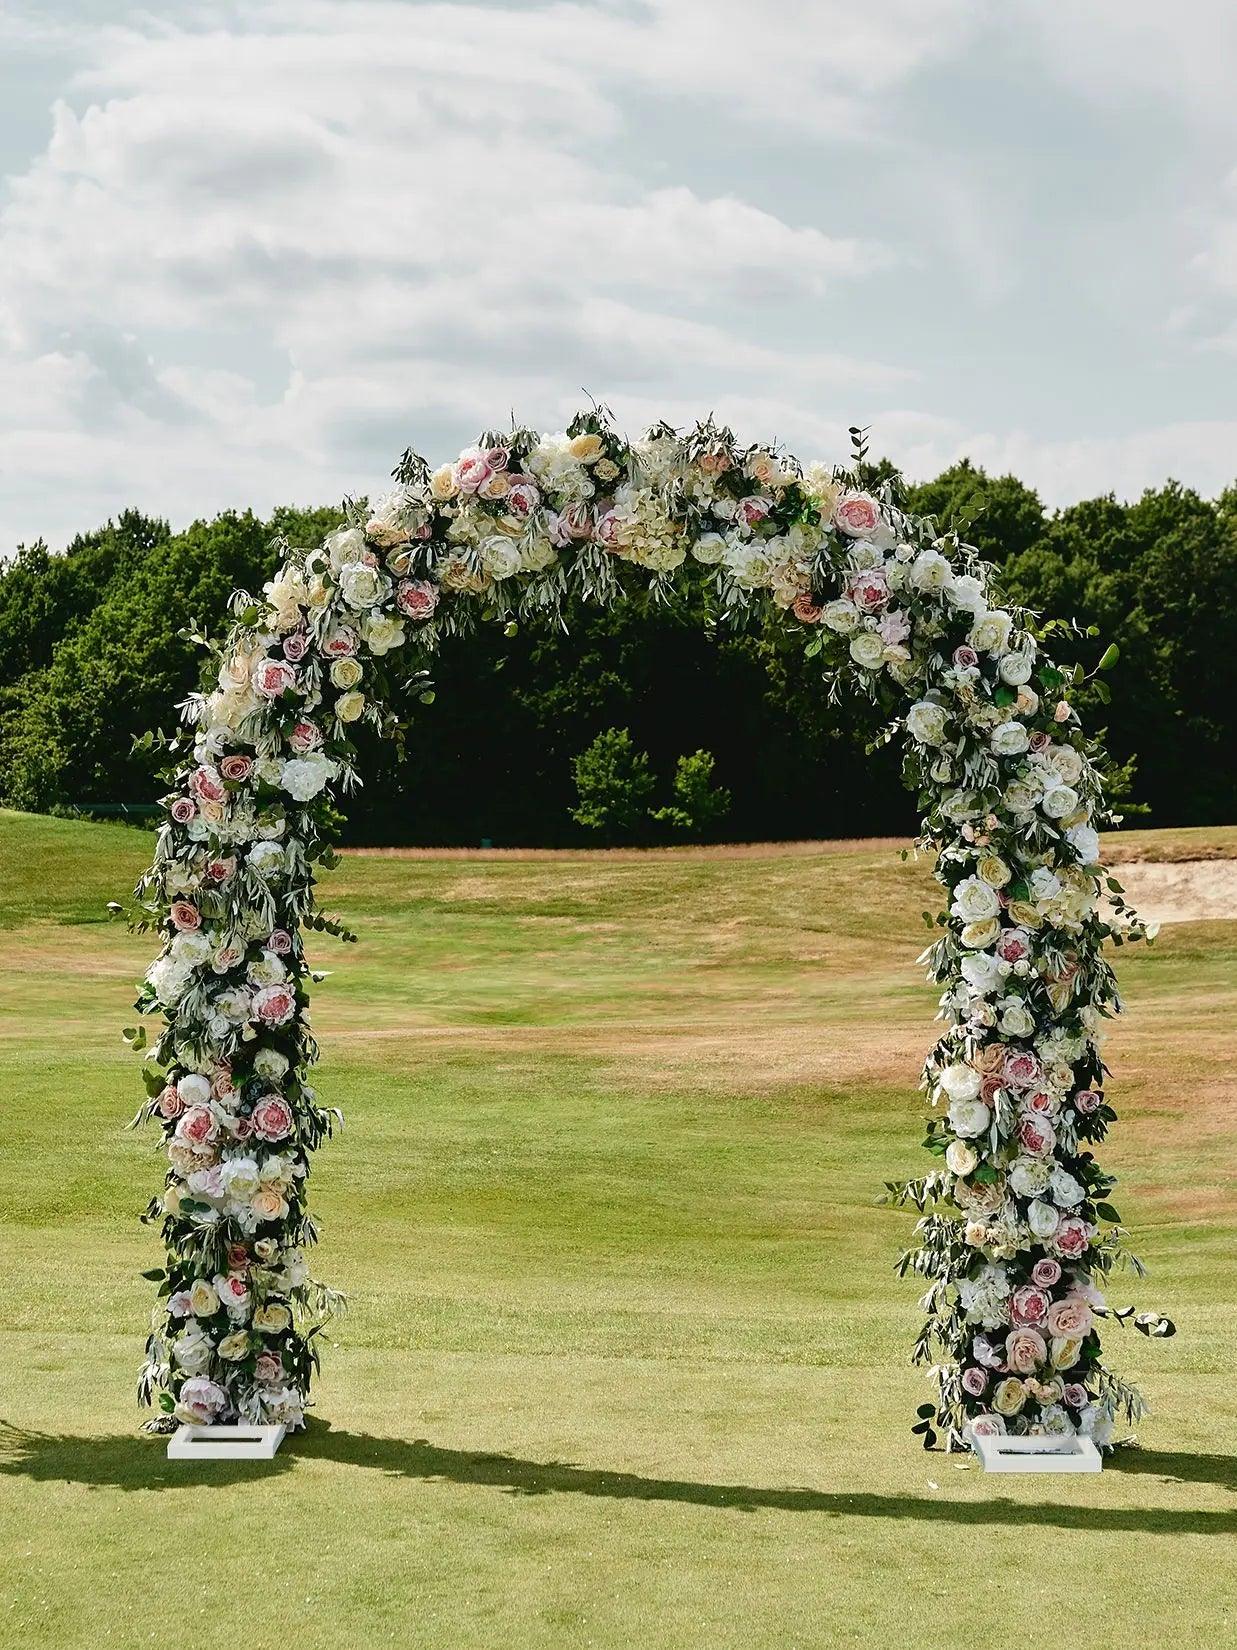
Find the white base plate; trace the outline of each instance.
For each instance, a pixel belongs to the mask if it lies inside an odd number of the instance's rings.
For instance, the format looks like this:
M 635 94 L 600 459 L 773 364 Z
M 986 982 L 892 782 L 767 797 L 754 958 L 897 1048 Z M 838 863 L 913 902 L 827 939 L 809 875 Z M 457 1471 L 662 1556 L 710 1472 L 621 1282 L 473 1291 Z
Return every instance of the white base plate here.
M 1018 1473 L 1092 1473 L 1102 1471 L 1102 1456 L 1092 1439 L 1080 1436 L 1049 1437 L 1045 1436 L 980 1436 L 972 1440 L 985 1472 Z
M 212 1460 L 271 1459 L 286 1436 L 285 1425 L 256 1425 L 230 1424 L 204 1425 L 191 1424 L 180 1426 L 169 1438 L 166 1457 L 176 1460 Z

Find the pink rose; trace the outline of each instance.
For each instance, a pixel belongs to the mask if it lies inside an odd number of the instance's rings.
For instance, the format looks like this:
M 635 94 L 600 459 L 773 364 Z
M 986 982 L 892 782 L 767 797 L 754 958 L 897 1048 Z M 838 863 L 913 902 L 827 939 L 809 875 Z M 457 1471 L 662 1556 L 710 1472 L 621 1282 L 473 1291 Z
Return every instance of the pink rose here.
M 198 812 L 195 804 L 189 797 L 179 797 L 171 804 L 170 811 L 172 819 L 182 825 L 191 822 Z
M 476 447 L 463 450 L 454 466 L 454 475 L 456 483 L 461 491 L 477 493 L 494 473 L 495 467 L 490 461 L 488 454 Z
M 293 1115 L 286 1101 L 278 1094 L 269 1094 L 258 1101 L 253 1110 L 251 1120 L 253 1131 L 259 1138 L 271 1142 L 285 1138 L 293 1128 Z
M 1007 1082 L 1017 1088 L 1028 1090 L 1039 1086 L 1042 1075 L 1042 1069 L 1038 1058 L 1029 1050 L 1011 1050 L 1007 1055 L 1004 1062 L 1004 1075 Z
M 1071 1295 L 1052 1303 L 1048 1313 L 1047 1327 L 1050 1334 L 1055 1337 L 1082 1339 L 1089 1333 L 1093 1325 L 1093 1313 L 1088 1303 L 1079 1296 Z
M 253 1011 L 256 1018 L 266 1026 L 277 1026 L 284 1024 L 292 1018 L 296 1010 L 295 994 L 287 984 L 280 983 L 265 987 L 257 992 L 253 999 Z
M 815 624 L 819 623 L 823 614 L 823 609 L 807 591 L 796 596 L 792 604 L 792 611 L 799 620 L 806 624 Z
M 234 857 L 224 857 L 208 861 L 204 868 L 203 875 L 206 880 L 214 884 L 220 884 L 229 880 L 235 872 L 236 866 L 236 861 Z
M 869 537 L 879 525 L 879 511 L 875 501 L 867 494 L 854 494 L 839 500 L 834 513 L 834 524 L 851 537 Z
M 157 1107 L 161 1115 L 168 1120 L 172 1120 L 178 1117 L 184 1110 L 184 1103 L 175 1085 L 169 1083 L 160 1093 L 157 1100 Z
M 225 1307 L 234 1310 L 242 1310 L 249 1305 L 250 1291 L 246 1277 L 236 1274 L 220 1275 L 214 1279 L 215 1287 Z
M 1020 1118 L 1018 1125 L 1017 1137 L 1024 1150 L 1033 1155 L 1040 1156 L 1047 1156 L 1053 1151 L 1056 1142 L 1055 1131 L 1049 1121 L 1032 1115 L 1027 1115 Z
M 253 689 L 261 696 L 273 700 L 296 688 L 297 676 L 293 666 L 284 659 L 266 658 L 256 665 L 252 674 Z
M 972 1437 L 985 1437 L 1004 1436 L 1007 1431 L 1003 1417 L 993 1413 L 984 1413 L 971 1418 L 967 1425 Z
M 199 800 L 218 803 L 226 799 L 227 792 L 220 776 L 213 768 L 202 766 L 194 771 L 189 780 L 189 788 Z
M 487 462 L 494 471 L 506 470 L 511 457 L 508 448 L 501 446 L 495 446 L 484 450 L 484 454 Z
M 175 928 L 182 932 L 196 931 L 201 925 L 201 915 L 197 908 L 189 901 L 177 899 L 173 902 L 170 909 L 170 919 Z
M 328 657 L 332 659 L 355 656 L 359 647 L 359 638 L 357 632 L 347 625 L 340 625 L 331 631 L 321 644 L 321 650 Z
M 987 1388 L 988 1378 L 983 1370 L 973 1365 L 965 1369 L 961 1377 L 961 1383 L 965 1391 L 975 1397 L 981 1396 Z
M 977 652 L 969 646 L 962 645 L 955 649 L 952 657 L 954 666 L 961 670 L 978 668 L 979 660 Z
M 408 617 L 415 619 L 427 619 L 434 613 L 439 601 L 438 588 L 426 580 L 403 580 L 398 586 L 396 592 L 396 604 L 399 610 Z
M 1086 1252 L 1090 1241 L 1090 1233 L 1086 1222 L 1075 1216 L 1062 1219 L 1052 1240 L 1052 1245 L 1060 1255 L 1068 1259 L 1077 1259 Z
M 288 931 L 281 929 L 273 929 L 266 942 L 266 949 L 278 956 L 282 956 L 290 954 L 293 944 L 292 936 Z
M 1004 1080 L 1001 1076 L 990 1074 L 984 1076 L 981 1081 L 980 1097 L 985 1105 L 992 1106 L 993 1102 L 1004 1086 Z
M 216 1068 L 211 1078 L 211 1092 L 213 1097 L 220 1100 L 227 1100 L 236 1094 L 230 1066 L 225 1063 Z
M 1035 1328 L 1021 1327 L 1014 1330 L 1007 1336 L 1005 1344 L 1006 1359 L 1010 1370 L 1016 1374 L 1025 1375 L 1034 1373 L 1047 1359 L 1047 1345 L 1043 1336 Z
M 1050 747 L 1052 741 L 1046 732 L 1037 731 L 1030 734 L 1028 741 L 1028 748 L 1035 753 L 1041 753 Z
M 303 754 L 319 748 L 323 741 L 323 736 L 319 728 L 311 721 L 302 719 L 297 721 L 288 736 L 288 742 L 293 751 L 299 754 Z
M 1064 1403 L 1073 1408 L 1083 1408 L 1089 1400 L 1089 1394 L 1083 1383 L 1071 1382 L 1064 1386 L 1063 1395 Z
M 724 450 L 703 453 L 698 460 L 698 465 L 703 474 L 710 476 L 715 476 L 726 472 L 730 467 L 730 457 Z
M 773 508 L 773 501 L 767 497 L 752 495 L 739 501 L 738 510 L 743 520 L 749 527 L 757 525 L 767 519 Z
M 507 509 L 513 514 L 526 517 L 538 506 L 540 495 L 538 489 L 532 481 L 526 478 L 520 478 L 512 482 L 507 495 Z
M 293 664 L 301 662 L 307 654 L 309 645 L 308 639 L 304 632 L 296 631 L 284 637 L 282 644 L 282 650 L 287 660 Z
M 242 783 L 249 778 L 254 766 L 253 761 L 250 757 L 239 753 L 223 757 L 219 764 L 220 775 L 226 780 L 235 783 Z
M 857 574 L 848 583 L 848 593 L 853 603 L 863 612 L 874 613 L 884 608 L 890 599 L 887 577 L 883 569 L 876 569 Z
M 1024 1327 L 1036 1327 L 1044 1324 L 1048 1316 L 1050 1303 L 1048 1295 L 1041 1289 L 1033 1285 L 1024 1285 L 1015 1291 L 1011 1298 L 1009 1312 L 1011 1324 Z
M 1094 1113 L 1102 1103 L 1102 1095 L 1094 1090 L 1081 1090 L 1074 1097 L 1073 1105 L 1081 1114 L 1088 1115 Z
M 1012 965 L 1029 958 L 1031 951 L 1030 937 L 1027 931 L 1020 927 L 1003 929 L 995 947 L 998 958 Z
M 175 1136 L 178 1140 L 196 1149 L 207 1145 L 216 1139 L 219 1131 L 218 1122 L 214 1115 L 207 1107 L 195 1106 L 184 1111 L 177 1125 Z
M 1032 1270 L 1032 1278 L 1037 1285 L 1044 1289 L 1048 1289 L 1052 1287 L 1059 1281 L 1062 1274 L 1062 1270 L 1058 1262 L 1047 1257 L 1036 1262 Z
M 1068 721 L 1071 714 L 1071 709 L 1067 701 L 1062 700 L 1056 704 L 1053 714 L 1055 722 L 1062 723 Z
M 264 1352 L 255 1359 L 254 1376 L 258 1382 L 265 1385 L 274 1385 L 283 1378 L 283 1367 L 281 1359 L 271 1352 Z

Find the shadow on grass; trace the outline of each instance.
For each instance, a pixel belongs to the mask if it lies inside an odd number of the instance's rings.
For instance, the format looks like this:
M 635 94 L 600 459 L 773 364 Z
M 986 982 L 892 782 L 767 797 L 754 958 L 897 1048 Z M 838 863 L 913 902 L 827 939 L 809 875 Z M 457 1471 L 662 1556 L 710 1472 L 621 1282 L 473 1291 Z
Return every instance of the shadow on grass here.
M 303 1460 L 322 1460 L 375 1470 L 386 1476 L 478 1486 L 521 1496 L 572 1494 L 615 1500 L 676 1503 L 742 1512 L 770 1510 L 804 1514 L 921 1520 L 926 1522 L 1033 1526 L 1172 1534 L 1237 1535 L 1237 1512 L 1027 1503 L 989 1497 L 960 1501 L 946 1498 L 739 1485 L 658 1478 L 556 1462 L 443 1448 L 424 1440 L 394 1439 L 344 1431 L 317 1420 L 271 1461 L 199 1461 L 192 1464 L 166 1460 L 164 1439 L 153 1437 L 91 1437 L 37 1433 L 0 1423 L 0 1475 L 131 1490 L 188 1489 L 195 1493 L 287 1474 Z M 1237 1463 L 1231 1457 L 1160 1451 L 1118 1452 L 1107 1468 L 1183 1483 L 1213 1484 L 1237 1491 Z

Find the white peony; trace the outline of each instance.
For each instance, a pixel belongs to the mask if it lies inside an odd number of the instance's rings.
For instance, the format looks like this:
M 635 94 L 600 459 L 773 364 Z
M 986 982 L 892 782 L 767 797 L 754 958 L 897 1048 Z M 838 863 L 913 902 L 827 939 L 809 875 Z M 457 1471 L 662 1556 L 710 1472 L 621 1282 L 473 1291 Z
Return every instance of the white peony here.
M 308 801 L 319 794 L 336 773 L 337 767 L 333 761 L 319 754 L 289 759 L 283 763 L 280 776 L 280 784 L 294 800 L 302 802 Z M 249 858 L 252 863 L 256 849 L 251 852 Z M 278 850 L 278 855 L 282 860 L 282 850 Z
M 983 611 L 986 605 L 984 588 L 979 579 L 972 575 L 961 575 L 954 578 L 948 592 L 951 602 L 961 610 L 976 613 Z
M 346 566 L 360 562 L 365 550 L 364 534 L 357 528 L 342 528 L 332 532 L 324 539 L 324 548 L 327 552 L 332 570 L 338 572 Z
M 339 584 L 342 598 L 350 606 L 358 610 L 375 606 L 381 601 L 389 587 L 389 582 L 376 569 L 361 561 L 347 563 L 340 571 Z
M 974 1099 L 981 1093 L 981 1078 L 977 1070 L 971 1066 L 960 1062 L 955 1062 L 943 1068 L 938 1078 L 938 1084 L 942 1092 L 952 1101 L 962 1101 Z
M 500 536 L 491 536 L 480 545 L 480 557 L 483 567 L 495 578 L 508 578 L 519 570 L 520 562 L 519 549 L 512 539 Z
M 710 532 L 701 535 L 695 542 L 692 548 L 693 557 L 704 565 L 716 565 L 726 558 L 728 551 L 727 541 L 719 534 Z
M 256 1074 L 271 1082 L 276 1082 L 288 1071 L 289 1063 L 285 1056 L 274 1049 L 263 1048 L 254 1056 L 253 1066 Z
M 909 570 L 909 584 L 920 592 L 939 592 L 948 588 L 953 578 L 952 568 L 947 558 L 935 549 L 925 549 L 916 557 Z
M 1028 1224 L 1033 1234 L 1041 1240 L 1050 1237 L 1056 1232 L 1060 1218 L 1057 1209 L 1051 1204 L 1037 1197 L 1029 1206 L 1027 1216 Z
M 1015 720 L 1001 724 L 994 729 L 990 737 L 990 747 L 997 756 L 1014 756 L 1022 754 L 1028 747 L 1028 732 L 1023 724 Z
M 974 953 L 962 959 L 960 966 L 961 974 L 973 991 L 984 997 L 990 996 L 1002 988 L 1008 973 L 1008 965 L 991 952 L 984 951 Z
M 1096 830 L 1088 824 L 1080 824 L 1071 827 L 1065 832 L 1066 838 L 1080 863 L 1085 866 L 1092 866 L 1098 864 L 1101 850 L 1100 837 Z
M 842 635 L 850 635 L 859 624 L 860 616 L 858 611 L 850 601 L 839 598 L 826 604 L 822 612 L 822 622 L 829 628 Z
M 220 1168 L 220 1179 L 225 1195 L 239 1203 L 248 1203 L 259 1188 L 261 1179 L 257 1160 L 247 1155 L 225 1159 Z
M 920 700 L 910 707 L 906 719 L 907 730 L 918 743 L 935 746 L 941 744 L 945 737 L 947 719 L 944 706 L 931 700 Z
M 1078 1180 L 1062 1167 L 1052 1168 L 1050 1184 L 1052 1195 L 1056 1203 L 1062 1208 L 1073 1208 L 1083 1200 L 1085 1189 Z
M 885 652 L 885 644 L 880 635 L 873 631 L 863 630 L 852 636 L 849 646 L 851 659 L 862 668 L 870 670 L 879 669 L 884 662 Z
M 251 848 L 246 857 L 246 863 L 258 876 L 269 877 L 281 873 L 286 867 L 285 851 L 279 843 L 272 841 L 260 841 Z
M 953 1100 L 948 1109 L 948 1120 L 955 1133 L 962 1138 L 972 1139 L 984 1133 L 989 1127 L 991 1120 L 991 1109 L 982 1101 L 978 1099 Z
M 1008 642 L 1012 621 L 1007 613 L 997 610 L 987 610 L 977 614 L 968 637 L 969 645 L 978 651 L 998 654 L 1004 651 Z
M 1077 792 L 1067 785 L 1056 785 L 1046 790 L 1040 802 L 1041 809 L 1046 816 L 1053 819 L 1061 819 L 1067 817 L 1076 811 L 1079 805 L 1079 798 Z
M 1051 1164 L 1043 1159 L 1021 1157 L 1016 1159 L 1010 1170 L 1009 1183 L 1011 1190 L 1020 1197 L 1037 1198 L 1048 1190 L 1051 1174 Z
M 951 909 L 952 914 L 965 923 L 981 922 L 997 916 L 1000 910 L 1000 901 L 996 890 L 980 877 L 971 876 L 961 880 L 955 887 Z
M 1033 669 L 1033 660 L 1028 653 L 1008 653 L 999 661 L 998 672 L 1001 680 L 1008 685 L 1021 686 L 1029 682 Z

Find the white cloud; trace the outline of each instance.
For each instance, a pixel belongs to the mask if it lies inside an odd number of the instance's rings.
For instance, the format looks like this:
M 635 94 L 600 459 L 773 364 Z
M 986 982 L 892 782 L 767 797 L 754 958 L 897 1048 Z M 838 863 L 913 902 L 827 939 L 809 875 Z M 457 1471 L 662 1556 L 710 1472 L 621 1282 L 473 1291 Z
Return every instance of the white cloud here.
M 327 499 L 374 484 L 409 440 L 435 454 L 510 411 L 533 423 L 559 423 L 590 390 L 630 424 L 713 411 L 750 436 L 780 436 L 810 454 L 844 449 L 846 424 L 866 421 L 909 472 L 921 474 L 961 452 L 1026 469 L 1053 497 L 1156 480 L 1178 463 L 1187 479 L 1224 477 L 1229 424 L 1153 412 L 1145 434 L 1046 436 L 1019 412 L 1021 384 L 969 334 L 976 305 L 1018 339 L 1031 250 L 1042 238 L 1008 176 L 1008 150 L 971 141 L 966 105 L 1010 27 L 1035 70 L 1112 110 L 1156 95 L 1153 13 L 1143 0 L 1123 10 L 1118 30 L 1099 0 L 1059 9 L 966 0 L 795 0 L 767 9 L 738 0 L 648 0 L 645 4 L 403 5 L 391 0 L 209 0 L 117 26 L 9 19 L 8 38 L 64 45 L 66 70 L 45 150 L 7 186 L 0 233 L 0 460 L 9 476 L 0 545 L 43 531 L 55 542 L 131 502 L 180 520 L 225 505 Z M 1168 240 L 1196 288 L 1226 298 L 1236 285 L 1229 204 L 1194 200 Z M 1190 120 L 1217 132 L 1227 108 L 1216 63 L 1190 68 Z M 1174 299 L 1183 336 L 1225 335 L 1226 321 L 1185 289 Z M 1075 294 L 1065 231 L 1057 237 L 1063 304 Z M 958 129 L 946 143 L 939 97 L 948 84 Z M 1087 370 L 1085 360 L 1062 365 L 1062 401 Z M 983 399 L 969 416 L 958 395 Z

